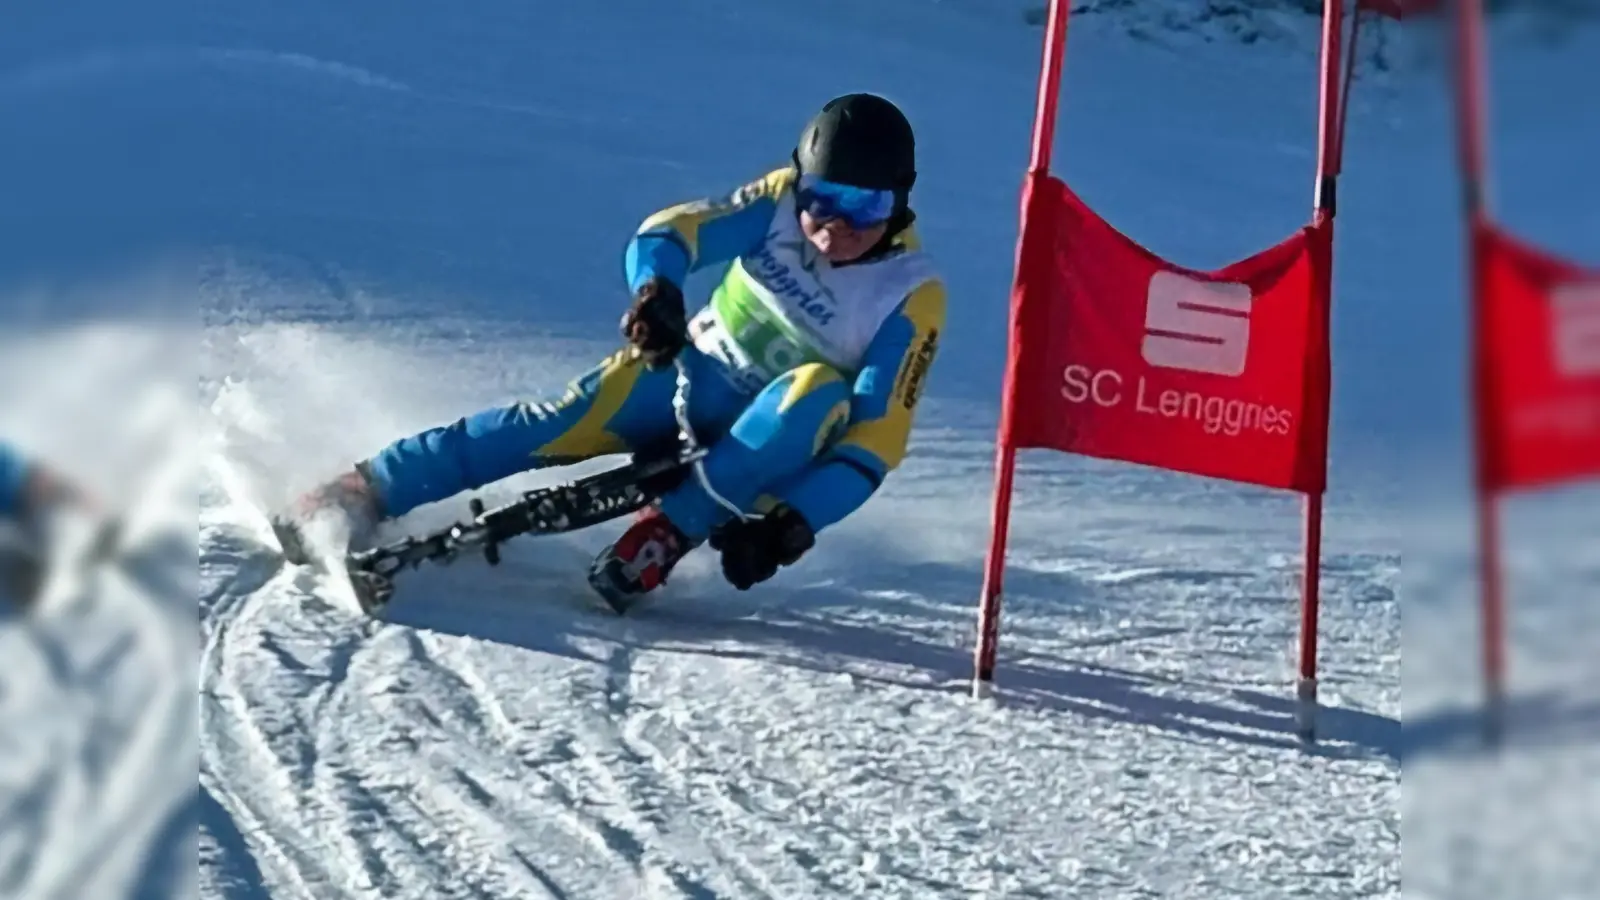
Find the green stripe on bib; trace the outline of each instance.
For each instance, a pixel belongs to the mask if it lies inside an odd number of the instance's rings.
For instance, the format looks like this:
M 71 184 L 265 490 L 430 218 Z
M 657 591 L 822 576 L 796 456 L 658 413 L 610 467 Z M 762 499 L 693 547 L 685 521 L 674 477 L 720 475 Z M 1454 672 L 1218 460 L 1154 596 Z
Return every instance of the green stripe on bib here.
M 804 363 L 828 361 L 820 349 L 801 332 L 775 313 L 773 298 L 761 296 L 766 291 L 746 274 L 740 261 L 736 261 L 729 269 L 712 296 L 710 304 L 718 321 L 730 337 L 769 380 Z

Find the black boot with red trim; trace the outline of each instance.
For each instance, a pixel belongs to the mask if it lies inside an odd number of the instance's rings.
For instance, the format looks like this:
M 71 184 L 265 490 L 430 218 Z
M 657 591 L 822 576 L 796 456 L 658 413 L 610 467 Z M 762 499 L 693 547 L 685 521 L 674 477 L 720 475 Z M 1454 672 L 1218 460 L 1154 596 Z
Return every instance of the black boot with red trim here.
M 589 573 L 590 584 L 612 611 L 620 615 L 625 613 L 645 595 L 663 585 L 672 570 L 697 544 L 690 541 L 655 505 L 642 509 L 626 532 L 596 557 Z

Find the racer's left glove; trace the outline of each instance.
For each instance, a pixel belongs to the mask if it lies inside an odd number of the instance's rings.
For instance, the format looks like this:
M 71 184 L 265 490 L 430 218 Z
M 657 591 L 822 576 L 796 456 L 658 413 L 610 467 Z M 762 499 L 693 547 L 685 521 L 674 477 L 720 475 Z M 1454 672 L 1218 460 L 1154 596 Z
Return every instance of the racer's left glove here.
M 720 552 L 723 574 L 727 581 L 739 590 L 745 590 L 774 576 L 780 567 L 793 564 L 815 545 L 815 532 L 801 514 L 788 505 L 781 503 L 764 517 L 743 520 L 735 519 L 714 530 L 707 540 L 712 548 Z

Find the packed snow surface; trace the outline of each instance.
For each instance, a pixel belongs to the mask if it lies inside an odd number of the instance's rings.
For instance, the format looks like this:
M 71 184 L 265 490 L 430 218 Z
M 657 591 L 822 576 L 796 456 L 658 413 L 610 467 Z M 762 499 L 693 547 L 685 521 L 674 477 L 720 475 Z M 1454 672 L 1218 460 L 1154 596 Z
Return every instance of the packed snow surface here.
M 1452 897 L 1490 896 L 1506 870 L 1573 894 L 1584 875 L 1498 833 L 1471 833 L 1461 790 L 1489 761 L 1456 748 L 1471 728 L 1442 712 L 1401 734 L 1400 539 L 1465 521 L 1404 496 L 1412 471 L 1457 472 L 1460 256 L 1447 106 L 1428 73 L 1365 66 L 1353 93 L 1336 254 L 1334 452 L 1325 526 L 1319 743 L 1304 748 L 1293 735 L 1302 501 L 1288 494 L 1036 451 L 1020 461 L 995 699 L 968 696 L 1021 172 L 1026 162 L 1041 36 L 1018 4 L 763 2 L 517 4 L 290 3 L 259 6 L 105 5 L 99 18 L 53 9 L 23 38 L 0 34 L 0 176 L 17 209 L 0 263 L 104 274 L 92 293 L 107 308 L 147 297 L 115 275 L 148 260 L 194 272 L 201 317 L 198 429 L 162 457 L 198 480 L 198 641 L 155 585 L 130 578 L 0 634 L 2 729 L 50 734 L 0 753 L 0 895 L 29 897 L 426 898 L 1400 897 L 1401 756 L 1415 754 L 1439 799 L 1408 797 L 1406 837 L 1438 852 L 1408 861 L 1407 886 Z M 948 275 L 952 317 L 908 461 L 860 514 L 824 535 L 815 553 L 756 591 L 737 593 L 696 553 L 657 600 L 625 620 L 599 614 L 586 596 L 583 568 L 621 526 L 510 544 L 498 569 L 471 558 L 406 574 L 386 622 L 359 616 L 342 584 L 278 562 L 262 512 L 399 436 L 494 404 L 551 394 L 615 345 L 623 241 L 645 215 L 677 201 L 725 192 L 783 162 L 803 121 L 828 96 L 861 88 L 893 95 L 918 125 L 920 231 Z M 1118 21 L 1110 12 L 1076 17 L 1069 39 L 1056 168 L 1103 216 L 1163 256 L 1193 267 L 1217 267 L 1277 242 L 1309 218 L 1316 159 L 1315 18 L 1273 14 L 1258 41 Z M 1412 686 L 1412 621 L 1428 624 L 1419 697 L 1471 700 L 1474 639 L 1461 554 L 1436 554 L 1433 588 L 1407 608 L 1407 688 Z M 86 376 L 119 377 L 97 332 L 68 329 L 51 346 Z M 1530 760 L 1516 789 L 1555 799 L 1549 761 L 1592 753 L 1592 735 Z M 1564 235 L 1561 218 L 1527 215 L 1552 193 L 1535 167 L 1513 209 L 1536 235 Z M 465 515 L 465 498 L 421 510 L 398 525 L 415 532 Z M 193 494 L 156 478 L 144 507 L 180 510 Z M 1585 622 L 1552 598 L 1539 622 L 1573 636 Z M 567 472 L 522 475 L 483 493 L 492 503 Z M 1495 876 L 1460 877 L 1487 846 Z M 133 420 L 159 399 L 109 405 Z M 7 425 L 39 424 L 44 408 L 25 407 Z M 187 794 L 198 729 L 199 794 Z M 198 720 L 186 705 L 198 662 Z

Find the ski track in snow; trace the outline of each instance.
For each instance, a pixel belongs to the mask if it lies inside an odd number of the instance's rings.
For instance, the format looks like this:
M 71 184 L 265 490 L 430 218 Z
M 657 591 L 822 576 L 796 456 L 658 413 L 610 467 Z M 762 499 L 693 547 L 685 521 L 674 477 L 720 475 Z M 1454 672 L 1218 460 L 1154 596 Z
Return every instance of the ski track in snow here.
M 428 102 L 572 122 L 601 122 L 603 118 L 567 115 L 550 108 L 476 94 L 451 94 L 424 90 L 360 66 L 297 52 L 237 47 L 151 48 L 92 53 L 37 64 L 11 73 L 0 72 L 0 101 L 43 97 L 121 79 L 210 70 L 223 73 L 255 74 L 287 83 L 297 76 L 329 83 L 411 97 Z

